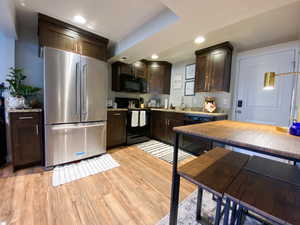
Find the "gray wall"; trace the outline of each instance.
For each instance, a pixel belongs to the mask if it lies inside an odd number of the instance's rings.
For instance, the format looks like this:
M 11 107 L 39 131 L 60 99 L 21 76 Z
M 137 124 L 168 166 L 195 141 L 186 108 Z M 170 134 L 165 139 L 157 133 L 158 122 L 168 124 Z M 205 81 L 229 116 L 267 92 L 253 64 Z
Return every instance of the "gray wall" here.
M 15 39 L 11 37 L 9 37 L 2 33 L 0 33 L 0 83 L 4 82 L 6 79 L 7 74 L 9 73 L 9 69 L 10 67 L 14 67 L 15 63 Z
M 43 60 L 39 56 L 39 49 L 37 31 L 37 21 L 38 21 L 36 13 L 27 12 L 23 12 L 18 15 L 17 21 L 18 33 L 18 39 L 16 42 L 15 57 L 15 61 L 16 67 L 24 68 L 24 72 L 27 77 L 25 83 L 33 86 L 42 87 L 43 85 Z

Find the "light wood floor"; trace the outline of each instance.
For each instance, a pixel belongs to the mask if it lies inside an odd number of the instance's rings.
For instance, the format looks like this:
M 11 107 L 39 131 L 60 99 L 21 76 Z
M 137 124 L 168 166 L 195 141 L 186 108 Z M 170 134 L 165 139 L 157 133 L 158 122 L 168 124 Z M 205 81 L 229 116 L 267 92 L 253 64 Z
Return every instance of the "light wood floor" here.
M 38 168 L 20 171 L 13 175 L 8 167 L 0 170 L 0 222 L 6 222 L 6 224 L 39 225 L 101 225 L 120 224 L 124 225 L 137 224 L 147 224 L 152 225 L 156 223 L 169 212 L 170 191 L 171 179 L 171 165 L 148 154 L 134 147 L 129 147 L 125 148 L 121 148 L 110 151 L 112 157 L 120 163 L 120 167 L 67 184 L 54 188 L 51 184 L 51 171 L 45 172 Z M 182 200 L 197 188 L 190 183 L 182 179 L 180 198 Z

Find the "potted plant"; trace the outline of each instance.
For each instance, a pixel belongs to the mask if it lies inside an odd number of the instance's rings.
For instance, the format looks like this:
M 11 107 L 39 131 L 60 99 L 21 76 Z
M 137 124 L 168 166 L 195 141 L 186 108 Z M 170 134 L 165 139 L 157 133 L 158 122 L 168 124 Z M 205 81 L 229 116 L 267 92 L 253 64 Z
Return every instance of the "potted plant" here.
M 8 103 L 10 108 L 22 108 L 26 107 L 25 100 L 27 98 L 35 94 L 40 91 L 40 88 L 33 87 L 28 85 L 24 85 L 23 83 L 26 78 L 26 77 L 23 72 L 23 68 L 14 68 L 10 67 L 10 72 L 8 75 L 6 80 L 8 84 L 8 88 L 7 86 L 6 88 L 9 92 L 10 95 L 8 99 Z

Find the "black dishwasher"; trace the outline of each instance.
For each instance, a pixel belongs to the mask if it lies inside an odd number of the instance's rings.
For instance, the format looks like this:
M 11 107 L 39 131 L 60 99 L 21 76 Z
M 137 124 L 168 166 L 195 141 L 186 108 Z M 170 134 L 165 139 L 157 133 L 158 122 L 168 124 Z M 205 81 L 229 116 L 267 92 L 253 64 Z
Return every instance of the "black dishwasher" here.
M 210 141 L 205 140 L 198 137 L 194 137 L 188 136 L 183 135 L 181 143 L 181 148 L 187 152 L 188 152 L 194 155 L 199 155 L 203 153 L 208 150 L 212 149 L 212 142 Z M 184 119 L 184 124 L 187 125 L 197 124 L 201 123 L 210 122 L 216 120 L 216 117 L 198 115 L 190 114 L 185 114 Z

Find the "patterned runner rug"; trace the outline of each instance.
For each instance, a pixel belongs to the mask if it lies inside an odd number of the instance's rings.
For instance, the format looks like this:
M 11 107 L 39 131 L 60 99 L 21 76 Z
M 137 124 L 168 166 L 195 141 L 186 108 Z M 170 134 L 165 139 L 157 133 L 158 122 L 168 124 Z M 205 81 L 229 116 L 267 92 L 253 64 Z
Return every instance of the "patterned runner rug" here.
M 172 163 L 173 161 L 173 146 L 154 140 L 152 140 L 139 144 L 135 145 L 135 146 L 144 151 L 156 157 L 168 162 L 168 163 Z M 194 155 L 187 153 L 182 150 L 179 149 L 178 160 L 178 162 Z

